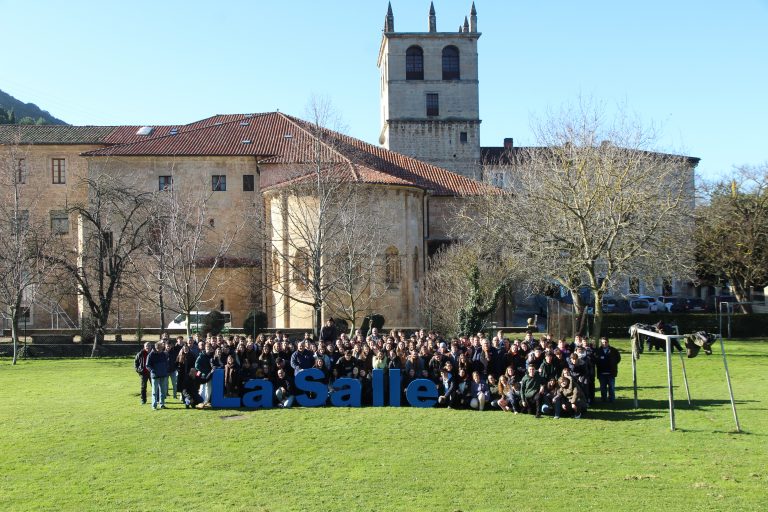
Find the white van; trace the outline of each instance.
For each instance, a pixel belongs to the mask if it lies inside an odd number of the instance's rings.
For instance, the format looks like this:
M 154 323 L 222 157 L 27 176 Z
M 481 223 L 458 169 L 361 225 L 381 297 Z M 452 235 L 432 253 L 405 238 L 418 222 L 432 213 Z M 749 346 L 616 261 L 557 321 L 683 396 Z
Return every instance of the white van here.
M 179 329 L 186 330 L 188 322 L 192 332 L 196 332 L 200 330 L 203 324 L 205 317 L 211 313 L 209 309 L 208 311 L 191 311 L 189 323 L 185 314 L 179 314 L 168 324 L 167 329 Z M 225 320 L 224 329 L 228 330 L 232 328 L 231 321 L 232 323 L 231 313 L 227 311 L 221 311 L 220 313 L 224 316 Z

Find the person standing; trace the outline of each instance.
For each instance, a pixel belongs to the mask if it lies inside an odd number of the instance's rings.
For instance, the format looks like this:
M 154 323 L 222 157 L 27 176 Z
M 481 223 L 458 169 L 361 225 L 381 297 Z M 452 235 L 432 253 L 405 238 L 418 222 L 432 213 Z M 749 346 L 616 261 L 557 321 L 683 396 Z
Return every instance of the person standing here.
M 146 404 L 147 398 L 147 387 L 150 377 L 150 373 L 146 366 L 147 358 L 151 350 L 151 344 L 147 342 L 143 345 L 143 349 L 136 354 L 134 363 L 136 372 L 139 376 L 141 380 L 141 404 Z
M 171 370 L 170 378 L 172 389 L 172 394 L 174 399 L 177 399 L 177 390 L 182 389 L 178 384 L 178 372 L 175 364 L 182 349 L 185 345 L 183 336 L 178 336 L 176 339 L 176 344 L 169 347 L 168 352 L 169 358 L 171 362 Z
M 596 359 L 596 368 L 597 374 L 600 384 L 601 400 L 611 402 L 615 401 L 615 381 L 618 371 L 618 365 L 620 362 L 621 356 L 617 349 L 611 346 L 607 337 L 601 337 L 600 341 L 601 347 L 597 350 Z
M 169 356 L 166 350 L 165 342 L 160 341 L 155 344 L 155 348 L 147 357 L 146 365 L 149 370 L 152 383 L 152 409 L 165 409 L 165 399 L 167 395 L 168 387 L 168 378 L 171 372 L 171 366 Z

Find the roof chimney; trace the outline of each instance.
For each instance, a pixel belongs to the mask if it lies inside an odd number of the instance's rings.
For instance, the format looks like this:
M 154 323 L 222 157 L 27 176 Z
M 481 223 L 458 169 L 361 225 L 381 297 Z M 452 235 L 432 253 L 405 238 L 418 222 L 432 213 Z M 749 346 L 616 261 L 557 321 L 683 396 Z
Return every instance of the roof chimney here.
M 506 150 L 510 150 L 514 147 L 513 142 L 513 138 L 504 138 L 504 149 Z

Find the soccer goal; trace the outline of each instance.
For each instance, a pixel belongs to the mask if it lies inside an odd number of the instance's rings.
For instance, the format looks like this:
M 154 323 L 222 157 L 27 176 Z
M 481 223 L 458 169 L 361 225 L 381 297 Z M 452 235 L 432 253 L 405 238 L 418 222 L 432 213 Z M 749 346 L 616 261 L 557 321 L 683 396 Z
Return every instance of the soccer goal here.
M 637 364 L 641 340 L 640 336 L 646 336 L 664 341 L 666 354 L 667 378 L 669 405 L 670 428 L 673 432 L 676 428 L 673 386 L 672 361 L 672 350 L 673 340 L 685 339 L 689 336 L 677 334 L 664 334 L 633 325 L 632 331 L 632 368 L 634 395 L 634 407 L 638 409 Z M 741 432 L 731 383 L 726 354 L 724 341 L 722 336 L 716 336 L 720 343 L 726 380 L 729 393 L 732 410 L 737 432 Z M 682 372 L 689 406 L 692 402 L 685 366 L 685 359 L 681 350 L 679 352 L 682 365 Z

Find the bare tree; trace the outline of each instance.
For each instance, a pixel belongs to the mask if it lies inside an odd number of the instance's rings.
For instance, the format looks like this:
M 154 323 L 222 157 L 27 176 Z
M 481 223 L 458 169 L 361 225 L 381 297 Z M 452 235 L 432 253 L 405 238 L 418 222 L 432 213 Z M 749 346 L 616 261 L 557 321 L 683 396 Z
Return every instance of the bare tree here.
M 152 193 L 143 191 L 131 182 L 131 177 L 118 173 L 95 171 L 83 180 L 82 186 L 89 192 L 84 202 L 68 206 L 67 212 L 78 219 L 78 236 L 76 246 L 61 245 L 46 251 L 45 257 L 47 261 L 58 266 L 77 283 L 77 292 L 84 302 L 90 315 L 88 321 L 93 323 L 94 335 L 92 356 L 97 355 L 99 345 L 103 342 L 117 288 L 132 268 L 131 262 L 134 255 L 145 249 L 147 230 L 151 220 L 150 209 Z
M 186 193 L 174 186 L 155 194 L 152 207 L 148 249 L 147 254 L 137 253 L 132 256 L 135 265 L 151 271 L 141 273 L 141 281 L 150 291 L 149 300 L 159 306 L 161 311 L 161 324 L 166 325 L 162 314 L 166 309 L 183 314 L 189 319 L 192 311 L 197 311 L 200 305 L 210 303 L 226 283 L 224 279 L 214 279 L 216 272 L 232 262 L 233 258 L 228 258 L 228 253 L 244 222 L 218 227 L 210 221 L 210 204 L 211 192 L 204 186 L 193 187 Z M 191 322 L 187 321 L 187 336 L 191 333 Z
M 37 291 L 51 272 L 51 266 L 42 256 L 42 251 L 50 244 L 52 235 L 44 220 L 31 215 L 38 203 L 36 194 L 26 185 L 27 171 L 26 164 L 28 160 L 24 151 L 18 144 L 4 146 L 0 161 L 0 242 L 2 246 L 0 253 L 0 319 L 7 313 L 10 320 L 13 345 L 12 364 L 16 364 L 18 356 L 19 326 L 20 319 L 27 313 L 35 301 Z
M 377 220 L 375 201 L 370 201 L 368 193 L 360 190 L 350 197 L 342 212 L 338 231 L 333 241 L 335 247 L 331 270 L 336 278 L 335 286 L 331 287 L 327 296 L 327 304 L 336 316 L 347 321 L 350 328 L 350 335 L 355 331 L 358 321 L 372 312 L 375 301 L 383 296 L 386 291 L 386 287 L 381 255 L 384 248 L 381 225 Z M 376 191 L 370 190 L 371 195 Z
M 693 169 L 687 158 L 651 151 L 656 134 L 623 114 L 610 121 L 599 110 L 584 104 L 566 111 L 538 125 L 537 136 L 541 147 L 521 148 L 509 156 L 509 163 L 503 166 L 509 183 L 504 208 L 498 208 L 498 199 L 472 201 L 462 215 L 467 233 L 482 233 L 506 242 L 524 261 L 534 280 L 551 280 L 569 290 L 580 315 L 586 310 L 579 291 L 586 287 L 594 299 L 594 334 L 599 337 L 602 320 L 601 298 L 620 281 L 636 276 L 651 282 L 660 277 L 683 278 L 692 274 L 692 247 Z
M 703 185 L 704 203 L 697 207 L 696 232 L 696 254 L 698 275 L 704 281 L 715 284 L 727 281 L 739 302 L 748 302 L 751 298 L 751 287 L 764 287 L 768 285 L 768 162 L 756 167 L 748 166 L 737 168 L 730 178 Z M 750 308 L 742 306 L 742 311 L 749 312 Z
M 372 242 L 371 224 L 362 221 L 371 217 L 362 215 L 361 188 L 350 162 L 333 148 L 337 143 L 336 134 L 327 127 L 334 124 L 335 114 L 327 101 L 313 99 L 308 106 L 308 116 L 311 122 L 296 122 L 296 129 L 301 132 L 301 138 L 312 145 L 306 152 L 310 158 L 292 163 L 283 182 L 265 191 L 266 210 L 265 241 L 267 258 L 272 262 L 266 283 L 270 291 L 282 299 L 310 306 L 313 312 L 313 328 L 318 334 L 322 323 L 323 308 L 345 304 L 344 311 L 351 306 L 342 299 L 344 282 L 352 283 L 358 273 L 354 268 L 348 273 L 340 272 L 340 262 L 346 257 L 353 268 L 363 260 L 349 251 L 349 245 Z
M 430 259 L 428 271 L 425 276 L 424 291 L 421 300 L 422 316 L 428 319 L 431 328 L 458 335 L 473 334 L 485 328 L 489 316 L 497 310 L 499 297 L 519 288 L 521 272 L 518 261 L 512 252 L 489 244 L 484 245 L 475 243 L 456 243 L 441 250 Z

